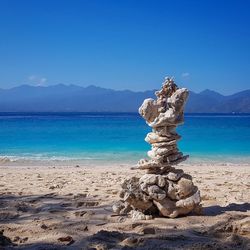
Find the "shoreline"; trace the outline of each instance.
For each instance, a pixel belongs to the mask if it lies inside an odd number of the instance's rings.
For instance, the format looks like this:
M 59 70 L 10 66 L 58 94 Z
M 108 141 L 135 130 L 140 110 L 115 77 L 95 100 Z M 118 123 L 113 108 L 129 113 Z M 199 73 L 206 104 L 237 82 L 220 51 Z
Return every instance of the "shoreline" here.
M 0 155 L 0 166 L 52 166 L 73 166 L 77 165 L 90 166 L 101 166 L 105 165 L 114 166 L 120 165 L 133 166 L 133 167 L 137 164 L 138 160 L 144 158 L 149 158 L 145 155 L 137 155 L 132 157 L 123 155 L 120 157 L 113 158 L 111 154 L 110 157 L 100 155 L 92 158 L 88 157 L 84 158 L 79 156 L 80 157 L 62 157 L 58 156 L 52 157 L 28 156 L 18 156 Z M 214 165 L 225 166 L 236 166 L 240 165 L 245 166 L 250 166 L 250 155 L 230 155 L 196 156 L 192 156 L 185 161 L 179 164 L 179 166 L 205 166 L 209 165 L 214 166 Z
M 129 216 L 116 216 L 112 211 L 112 204 L 119 199 L 118 195 L 121 183 L 128 177 L 141 175 L 144 171 L 130 170 L 131 165 L 115 166 L 58 166 L 0 166 L 0 228 L 4 230 L 3 235 L 9 238 L 12 243 L 17 245 L 18 249 L 68 249 L 121 249 L 126 246 L 135 249 L 148 249 L 164 247 L 170 249 L 212 249 L 216 248 L 239 249 L 247 249 L 250 245 L 250 174 L 248 166 L 225 166 L 218 165 L 202 167 L 182 164 L 177 166 L 193 176 L 193 181 L 201 191 L 203 210 L 203 215 L 192 214 L 174 219 L 159 217 L 145 221 L 132 221 Z

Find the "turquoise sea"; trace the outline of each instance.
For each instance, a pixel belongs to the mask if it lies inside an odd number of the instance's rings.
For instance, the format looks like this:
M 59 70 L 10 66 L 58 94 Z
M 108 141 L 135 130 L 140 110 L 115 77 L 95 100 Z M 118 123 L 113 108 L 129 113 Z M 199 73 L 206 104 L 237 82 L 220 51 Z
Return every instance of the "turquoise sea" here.
M 89 164 L 121 163 L 128 164 L 134 164 L 141 158 L 146 157 L 146 152 L 151 148 L 144 140 L 145 136 L 150 130 L 143 119 L 136 113 L 0 113 L 0 158 L 7 157 L 12 161 L 22 162 L 29 161 L 46 161 L 50 160 L 67 162 L 72 161 Z M 239 115 L 237 114 L 231 114 L 227 115 L 223 114 L 210 115 L 204 114 L 185 114 L 185 124 L 178 128 L 178 132 L 182 135 L 182 139 L 179 143 L 179 148 L 186 154 L 190 154 L 190 162 L 210 161 L 231 163 L 250 163 L 250 114 Z

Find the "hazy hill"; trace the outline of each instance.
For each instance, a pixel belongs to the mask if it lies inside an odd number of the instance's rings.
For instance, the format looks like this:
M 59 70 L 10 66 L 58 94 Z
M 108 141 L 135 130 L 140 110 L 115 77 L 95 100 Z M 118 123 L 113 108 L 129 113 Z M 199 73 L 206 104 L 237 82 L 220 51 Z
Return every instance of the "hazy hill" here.
M 214 91 L 206 90 L 198 93 L 191 92 L 186 108 L 186 112 L 195 113 L 229 113 L 233 112 L 238 113 L 250 113 L 250 90 L 246 90 L 229 96 L 224 96 Z
M 145 98 L 154 97 L 154 90 L 142 92 L 135 92 L 128 90 L 119 91 L 92 86 L 83 87 L 72 85 L 57 84 L 59 85 L 50 86 L 46 87 L 38 86 L 23 85 L 9 89 L 0 89 L 0 112 L 74 112 L 137 112 L 138 108 Z M 199 113 L 228 113 L 233 112 L 250 113 L 250 90 L 243 91 L 229 96 L 224 96 L 216 92 L 209 90 L 205 90 L 199 93 L 190 92 L 190 96 L 186 108 L 186 112 Z

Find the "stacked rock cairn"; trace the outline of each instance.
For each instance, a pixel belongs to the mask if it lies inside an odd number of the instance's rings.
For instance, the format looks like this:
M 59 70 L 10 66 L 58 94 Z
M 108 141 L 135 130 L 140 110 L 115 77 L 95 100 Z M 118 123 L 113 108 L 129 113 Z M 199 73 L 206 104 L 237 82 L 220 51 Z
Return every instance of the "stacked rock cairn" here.
M 113 205 L 114 212 L 120 214 L 131 214 L 132 218 L 136 219 L 150 219 L 154 216 L 162 216 L 174 218 L 180 215 L 184 215 L 194 211 L 200 211 L 200 193 L 197 187 L 193 184 L 191 176 L 187 174 L 181 169 L 176 169 L 173 166 L 187 159 L 189 155 L 184 155 L 179 150 L 177 146 L 177 142 L 181 137 L 176 132 L 176 127 L 184 122 L 184 107 L 189 94 L 187 88 L 178 88 L 173 79 L 166 77 L 161 89 L 155 93 L 157 100 L 151 98 L 145 99 L 139 110 L 140 115 L 145 119 L 147 124 L 152 128 L 152 132 L 147 134 L 145 141 L 151 144 L 152 148 L 148 153 L 149 159 L 143 159 L 139 161 L 135 169 L 146 170 L 146 173 L 141 178 L 133 177 L 124 181 L 122 185 L 122 189 L 120 193 L 121 200 Z

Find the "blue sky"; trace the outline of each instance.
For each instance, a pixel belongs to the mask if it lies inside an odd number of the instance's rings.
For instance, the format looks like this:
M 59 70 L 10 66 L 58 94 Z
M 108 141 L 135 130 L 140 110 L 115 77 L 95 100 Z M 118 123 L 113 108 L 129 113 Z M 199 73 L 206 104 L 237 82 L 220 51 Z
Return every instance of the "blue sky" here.
M 0 88 L 8 88 L 22 84 L 45 85 L 50 85 L 59 83 L 74 84 L 85 86 L 92 84 L 103 87 L 118 89 L 144 90 L 158 88 L 166 75 L 174 76 L 178 84 L 197 92 L 209 88 L 225 94 L 229 94 L 250 88 L 250 17 L 249 13 L 250 1 L 210 0 L 205 1 L 183 0 L 170 1 L 152 0 L 94 0 L 84 1 L 70 0 L 66 1 L 62 0 L 0 0 Z

